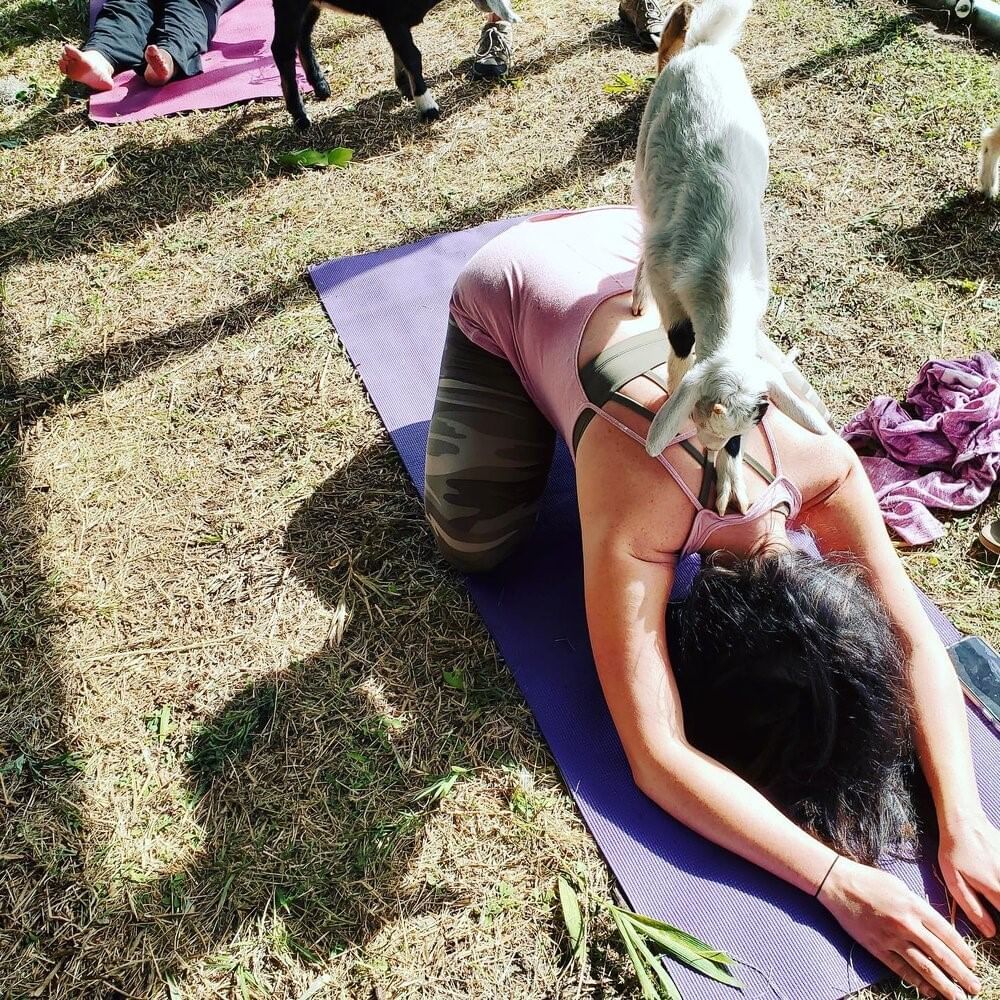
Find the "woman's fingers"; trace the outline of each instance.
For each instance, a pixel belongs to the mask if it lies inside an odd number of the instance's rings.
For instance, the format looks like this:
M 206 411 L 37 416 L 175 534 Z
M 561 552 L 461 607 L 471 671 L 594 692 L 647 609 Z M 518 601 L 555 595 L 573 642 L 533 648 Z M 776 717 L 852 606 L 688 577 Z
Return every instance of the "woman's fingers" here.
M 947 943 L 943 941 L 932 931 L 924 927 L 916 938 L 915 947 L 953 982 L 963 989 L 962 995 L 968 994 L 977 995 L 982 986 L 971 970 L 971 963 L 964 958 L 966 952 L 974 959 L 970 948 L 962 942 L 963 947 L 961 952 L 957 952 Z
M 970 888 L 966 881 L 959 873 L 955 872 L 948 886 L 949 890 L 956 902 L 964 912 L 970 921 L 985 938 L 993 938 L 996 933 L 996 926 L 994 920 L 986 910 L 976 892 Z
M 953 980 L 926 955 L 922 949 L 916 945 L 909 945 L 900 949 L 898 953 L 906 961 L 907 965 L 937 993 L 945 1000 L 967 1000 L 967 992 Z
M 959 957 L 969 969 L 974 968 L 976 961 L 974 952 L 970 946 L 947 920 L 927 904 L 924 903 L 923 926 L 945 945 L 953 953 Z
M 937 996 L 937 992 L 912 968 L 904 958 L 892 951 L 881 957 L 883 963 L 906 983 L 916 988 L 921 995 L 929 998 Z

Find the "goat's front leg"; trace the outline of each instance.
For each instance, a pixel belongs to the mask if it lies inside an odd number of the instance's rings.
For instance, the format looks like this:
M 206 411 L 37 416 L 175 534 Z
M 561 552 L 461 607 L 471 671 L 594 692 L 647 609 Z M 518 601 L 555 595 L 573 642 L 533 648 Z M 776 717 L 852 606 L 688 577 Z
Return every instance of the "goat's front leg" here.
M 296 48 L 308 4 L 306 0 L 274 0 L 274 10 L 275 30 L 271 50 L 280 79 L 286 107 L 297 129 L 304 132 L 311 126 L 299 92 L 296 71 Z
M 720 516 L 725 514 L 732 499 L 741 513 L 745 513 L 749 505 L 747 490 L 743 473 L 742 448 L 742 437 L 734 436 L 721 450 L 716 453 L 714 461 L 716 474 L 716 509 Z
M 319 100 L 327 100 L 331 94 L 331 89 L 323 71 L 316 58 L 312 43 L 312 33 L 321 11 L 318 6 L 310 3 L 305 12 L 299 33 L 298 46 L 299 57 L 308 81 L 313 89 L 315 97 Z
M 695 359 L 694 348 L 695 336 L 691 320 L 685 317 L 668 328 L 667 333 L 670 349 L 668 356 L 668 392 L 672 395 L 676 390 L 681 381 L 693 365 Z
M 394 53 L 396 83 L 403 95 L 412 99 L 424 121 L 431 121 L 440 117 L 440 110 L 433 96 L 428 89 L 422 74 L 422 60 L 421 55 L 413 40 L 410 28 L 400 23 L 382 21 L 381 25 Z

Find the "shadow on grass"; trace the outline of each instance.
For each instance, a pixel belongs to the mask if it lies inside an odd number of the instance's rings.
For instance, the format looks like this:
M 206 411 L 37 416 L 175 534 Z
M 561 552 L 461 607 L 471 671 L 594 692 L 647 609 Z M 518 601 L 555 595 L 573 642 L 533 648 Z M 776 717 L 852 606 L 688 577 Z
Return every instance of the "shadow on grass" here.
M 116 180 L 96 191 L 66 202 L 25 212 L 0 226 L 0 272 L 25 261 L 54 260 L 92 249 L 107 240 L 125 243 L 137 239 L 151 229 L 204 210 L 207 195 L 217 200 L 238 195 L 261 180 L 261 163 L 269 164 L 280 151 L 302 145 L 303 139 L 289 127 L 248 130 L 246 126 L 276 110 L 285 115 L 278 105 L 229 116 L 209 135 L 150 148 L 137 141 L 121 145 L 114 153 Z M 415 110 L 393 88 L 315 121 L 307 142 L 320 147 L 334 142 L 354 148 L 356 159 L 373 158 L 398 149 L 401 143 L 419 141 L 434 134 L 418 118 Z M 591 44 L 589 37 L 567 43 L 519 66 L 519 75 L 543 72 Z M 491 91 L 491 83 L 467 80 L 451 91 L 444 112 L 472 107 Z M 55 123 L 59 129 L 74 116 L 48 114 L 43 108 L 32 120 L 42 134 Z M 24 128 L 12 130 L 8 137 L 19 138 Z M 311 113 L 318 107 L 310 101 Z
M 0 855 L 3 873 L 0 886 L 0 995 L 26 995 L 59 971 L 66 944 L 77 927 L 91 920 L 97 896 L 83 877 L 79 851 L 80 759 L 67 732 L 66 711 L 68 699 L 60 664 L 57 639 L 59 618 L 40 543 L 46 512 L 46 495 L 33 490 L 20 461 L 21 438 L 13 424 L 0 424 L 0 816 Z M 7 360 L 18 330 L 0 301 L 0 383 L 5 390 L 15 377 Z
M 918 18 L 912 14 L 889 17 L 867 35 L 853 41 L 836 44 L 786 69 L 779 74 L 754 86 L 755 92 L 760 96 L 774 94 L 789 87 L 820 77 L 828 70 L 835 68 L 844 62 L 874 54 L 901 38 L 911 34 L 916 30 Z
M 99 975 L 121 995 L 148 995 L 170 977 L 180 982 L 188 965 L 206 958 L 266 995 L 267 983 L 254 981 L 252 961 L 237 957 L 258 947 L 297 964 L 318 964 L 352 946 L 362 946 L 390 922 L 470 905 L 421 869 L 419 859 L 425 826 L 437 809 L 433 796 L 421 795 L 454 767 L 531 766 L 533 760 L 519 758 L 508 720 L 523 710 L 512 681 L 491 651 L 473 610 L 457 622 L 453 590 L 432 570 L 433 548 L 418 502 L 389 444 L 360 454 L 322 485 L 295 513 L 285 533 L 284 554 L 292 573 L 316 593 L 334 614 L 330 638 L 322 649 L 278 675 L 246 687 L 200 727 L 188 751 L 188 770 L 204 845 L 188 868 L 131 891 L 106 922 L 92 928 L 64 975 L 89 984 Z M 458 669 L 468 681 L 462 691 L 447 686 L 443 672 Z
M 995 205 L 977 193 L 954 194 L 930 210 L 915 224 L 882 230 L 874 241 L 873 249 L 885 258 L 889 265 L 910 275 L 935 278 L 955 278 L 965 280 L 995 279 L 1000 270 L 1000 218 Z
M 87 23 L 88 9 L 85 0 L 24 0 L 0 8 L 0 55 L 9 55 L 19 48 L 46 39 L 59 39 L 73 37 Z
M 458 659 L 466 675 L 475 677 L 483 662 L 482 634 L 470 609 L 468 623 L 455 629 L 453 593 L 437 629 L 434 613 L 442 576 L 431 571 L 433 549 L 407 480 L 389 446 L 361 455 L 316 492 L 289 525 L 285 552 L 295 574 L 348 622 L 344 634 L 273 682 L 249 686 L 204 726 L 191 751 L 191 787 L 208 844 L 189 870 L 135 889 L 124 903 L 104 898 L 83 872 L 84 835 L 78 817 L 78 756 L 64 716 L 78 694 L 65 691 L 56 645 L 59 618 L 38 545 L 45 519 L 44 494 L 32 496 L 20 455 L 31 428 L 62 405 L 79 403 L 279 312 L 312 293 L 295 280 L 277 283 L 207 317 L 155 332 L 20 382 L 10 366 L 19 334 L 7 318 L 0 350 L 4 379 L 0 406 L 4 592 L 15 596 L 0 607 L 7 653 L 1 668 L 0 743 L 5 754 L 0 795 L 13 810 L 2 831 L 5 872 L 1 892 L 0 946 L 7 957 L 0 988 L 16 995 L 57 981 L 62 995 L 127 996 L 162 984 L 164 970 L 183 968 L 225 947 L 235 933 L 271 911 L 282 918 L 284 951 L 308 962 L 372 935 L 404 907 L 409 916 L 455 904 L 446 893 L 409 875 L 428 811 L 416 793 L 452 766 L 509 760 L 511 742 L 473 721 L 497 702 L 508 716 L 520 702 L 505 674 L 459 693 L 442 685 L 442 671 Z M 521 187 L 443 216 L 432 229 L 402 236 L 399 243 L 522 210 L 562 187 L 586 182 L 632 154 L 645 95 L 633 95 L 616 113 L 594 124 L 563 165 L 527 178 Z M 73 252 L 104 234 L 109 218 L 122 218 L 125 238 L 177 211 L 141 188 L 88 196 L 67 208 L 78 229 L 57 208 L 30 214 L 36 236 L 27 243 L 50 258 Z M 26 218 L 0 228 L 0 249 L 7 263 L 32 256 L 18 245 Z M 190 143 L 146 156 L 183 177 Z M 204 175 L 179 193 L 182 212 L 203 207 Z M 201 151 L 224 153 L 239 129 L 228 123 L 211 136 Z M 401 716 L 387 715 L 372 692 L 384 691 Z M 247 184 L 249 175 L 237 170 L 230 191 Z M 259 156 L 265 140 L 254 137 L 251 155 Z M 138 149 L 129 171 L 144 170 Z
M 122 996 L 110 987 L 113 948 L 88 970 L 77 969 L 83 942 L 98 941 L 109 915 L 108 903 L 84 876 L 79 770 L 86 765 L 70 733 L 65 715 L 80 694 L 66 690 L 67 680 L 60 664 L 58 588 L 45 567 L 40 539 L 45 529 L 47 493 L 32 488 L 21 462 L 21 452 L 33 426 L 59 405 L 79 402 L 217 339 L 243 332 L 262 317 L 283 310 L 295 296 L 309 294 L 299 281 L 278 285 L 201 320 L 176 326 L 71 364 L 41 379 L 19 382 L 11 364 L 19 332 L 0 296 L 0 645 L 0 800 L 4 804 L 0 836 L 3 876 L 0 880 L 0 995 L 39 995 L 49 988 L 76 981 L 99 996 Z

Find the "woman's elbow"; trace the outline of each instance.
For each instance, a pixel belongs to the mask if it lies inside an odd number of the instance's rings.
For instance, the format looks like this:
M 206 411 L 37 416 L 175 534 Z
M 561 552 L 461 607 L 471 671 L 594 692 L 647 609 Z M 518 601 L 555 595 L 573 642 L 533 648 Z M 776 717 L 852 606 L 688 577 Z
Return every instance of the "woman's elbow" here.
M 659 742 L 654 752 L 643 752 L 629 755 L 629 763 L 633 779 L 640 791 L 661 804 L 682 786 L 686 763 L 690 758 L 691 748 L 681 736 L 673 736 Z

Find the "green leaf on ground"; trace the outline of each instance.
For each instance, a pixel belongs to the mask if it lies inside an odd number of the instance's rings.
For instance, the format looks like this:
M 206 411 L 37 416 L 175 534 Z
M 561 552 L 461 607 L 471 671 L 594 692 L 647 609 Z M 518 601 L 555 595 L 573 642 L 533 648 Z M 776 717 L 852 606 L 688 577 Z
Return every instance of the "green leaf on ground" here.
M 560 903 L 564 921 L 569 937 L 571 945 L 571 958 L 574 963 L 579 963 L 583 960 L 585 940 L 585 924 L 577 893 L 566 879 L 561 874 L 558 878 L 558 888 Z
M 442 671 L 442 677 L 446 685 L 457 690 L 465 690 L 465 681 L 464 674 L 461 669 L 457 668 L 452 671 L 446 670 Z
M 616 907 L 610 907 L 612 917 L 621 936 L 639 982 L 644 1000 L 660 1000 L 659 993 L 645 966 L 645 962 L 636 944 L 636 937 L 633 927 L 625 921 L 620 910 Z
M 353 149 L 345 147 L 337 147 L 332 149 L 323 151 L 312 148 L 303 149 L 281 154 L 277 158 L 281 165 L 289 167 L 309 167 L 313 166 L 322 167 L 345 167 L 353 158 Z
M 457 766 L 452 766 L 448 773 L 435 779 L 434 781 L 415 796 L 417 800 L 426 800 L 429 805 L 438 802 L 450 793 L 459 778 L 470 773 L 468 768 Z
M 636 78 L 630 72 L 618 72 L 612 80 L 605 83 L 602 87 L 603 92 L 610 95 L 620 95 L 628 93 L 633 93 L 637 94 L 643 92 L 654 79 L 655 75 L 646 75 Z

